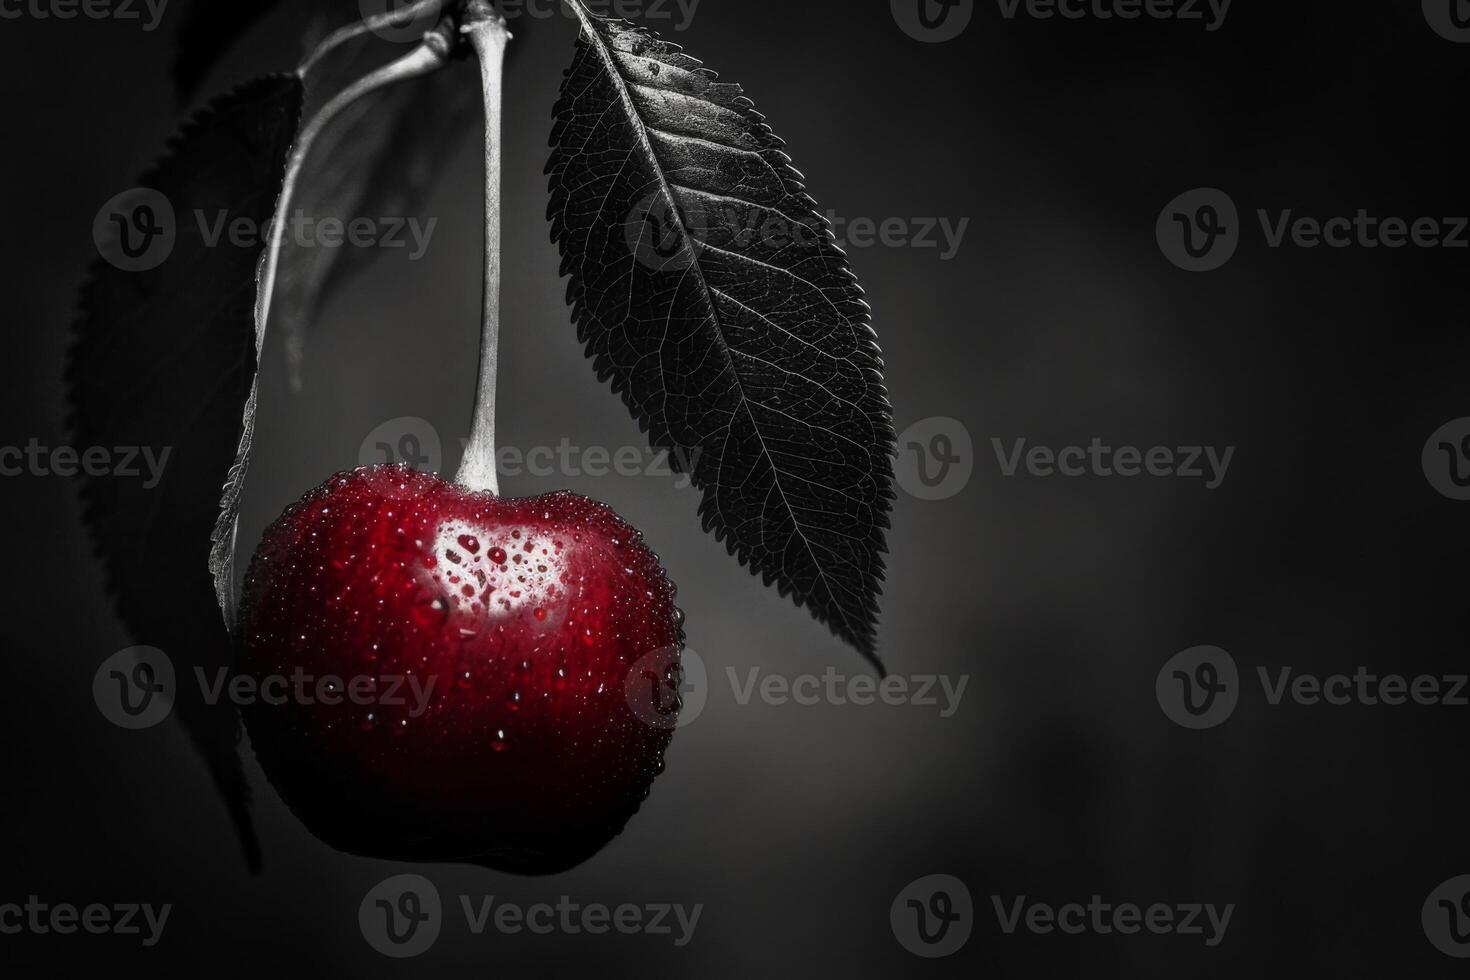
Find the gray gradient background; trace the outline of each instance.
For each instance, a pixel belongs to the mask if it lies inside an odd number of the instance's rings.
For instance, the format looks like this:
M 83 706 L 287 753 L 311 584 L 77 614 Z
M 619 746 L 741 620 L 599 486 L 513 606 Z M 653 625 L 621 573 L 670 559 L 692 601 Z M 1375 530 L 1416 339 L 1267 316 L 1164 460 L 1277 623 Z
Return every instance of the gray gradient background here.
M 566 487 L 607 500 L 644 532 L 679 584 L 691 645 L 710 665 L 715 685 L 702 717 L 678 733 L 649 802 L 620 839 L 592 861 L 555 879 L 522 879 L 459 866 L 416 868 L 343 856 L 314 841 L 250 766 L 268 868 L 247 876 L 198 758 L 173 726 L 122 734 L 99 717 L 89 694 L 95 665 L 129 642 L 105 604 L 70 486 L 57 478 L 0 480 L 10 548 L 4 596 L 10 681 L 0 694 L 0 737 L 6 746 L 0 900 L 173 902 L 162 944 L 146 951 L 125 937 L 0 937 L 0 961 L 43 972 L 91 959 L 162 973 L 357 975 L 900 976 L 1239 975 L 1305 969 L 1331 976 L 1449 976 L 1459 965 L 1434 951 L 1419 928 L 1420 903 L 1438 883 L 1470 869 L 1462 805 L 1464 708 L 1267 708 L 1257 685 L 1223 728 L 1191 733 L 1169 723 L 1154 700 L 1155 672 L 1176 651 L 1204 642 L 1228 648 L 1244 670 L 1460 672 L 1470 508 L 1434 494 L 1419 467 L 1423 440 L 1444 421 L 1467 415 L 1464 252 L 1266 249 L 1257 229 L 1223 271 L 1189 276 L 1161 257 L 1153 224 L 1166 201 L 1197 185 L 1226 188 L 1247 216 L 1258 206 L 1319 214 L 1463 215 L 1465 164 L 1453 147 L 1470 51 L 1430 32 L 1416 4 L 1236 3 L 1222 31 L 1173 22 L 1006 21 L 986 2 L 962 39 L 930 47 L 898 31 L 885 2 L 706 0 L 680 42 L 748 91 L 789 145 L 820 203 L 845 215 L 970 217 L 960 256 L 878 247 L 851 250 L 875 313 L 899 428 L 933 415 L 961 418 L 976 442 L 975 478 L 958 498 L 896 502 L 880 644 L 893 673 L 969 675 L 960 713 L 943 721 L 924 707 L 736 705 L 723 671 L 860 672 L 861 660 L 737 565 L 697 526 L 695 493 L 654 477 L 511 479 L 502 489 L 517 496 Z M 7 346 L 2 444 L 64 443 L 60 364 L 97 207 L 144 171 L 179 119 L 167 76 L 176 18 L 152 34 L 109 22 L 0 22 Z M 429 211 L 441 224 L 425 261 L 391 255 L 330 304 L 308 348 L 303 394 L 290 394 L 278 345 L 265 355 L 260 426 L 240 537 L 247 543 L 300 492 L 355 462 L 362 437 L 394 416 L 423 415 L 454 445 L 466 433 L 476 362 L 479 246 L 477 133 L 449 160 Z M 543 217 L 550 110 L 574 33 L 561 19 L 520 31 L 508 79 L 506 277 L 499 431 L 513 445 L 639 446 L 638 429 L 580 356 Z M 1196 481 L 1002 478 L 990 439 L 1083 445 L 1095 435 L 1116 444 L 1238 446 L 1225 486 L 1208 493 Z M 1224 945 L 1206 950 L 1198 937 L 1002 935 L 988 897 L 1237 904 Z M 676 950 L 666 936 L 469 936 L 456 910 L 459 893 L 515 901 L 704 903 L 694 942 Z M 428 875 L 454 910 L 436 947 L 406 964 L 379 958 L 357 932 L 357 903 L 380 878 L 411 869 Z M 969 945 L 948 960 L 919 961 L 894 941 L 888 905 L 910 880 L 938 872 L 964 879 L 979 915 Z M 210 91 L 290 58 L 268 26 L 211 77 Z

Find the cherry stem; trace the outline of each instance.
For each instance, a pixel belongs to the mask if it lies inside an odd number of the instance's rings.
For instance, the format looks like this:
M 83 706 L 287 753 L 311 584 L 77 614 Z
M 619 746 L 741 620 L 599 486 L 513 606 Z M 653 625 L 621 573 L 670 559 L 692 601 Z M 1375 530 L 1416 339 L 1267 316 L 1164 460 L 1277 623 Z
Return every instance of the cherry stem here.
M 359 37 L 388 28 L 405 26 L 420 16 L 437 12 L 444 6 L 444 0 L 417 0 L 408 6 L 395 9 L 339 29 L 328 35 L 298 67 L 297 72 L 304 76 L 313 70 L 317 64 L 343 45 Z
M 455 482 L 468 489 L 499 495 L 495 439 L 496 388 L 498 369 L 501 274 L 502 84 L 505 48 L 511 37 L 503 17 L 488 0 L 469 0 L 460 31 L 468 37 L 480 64 L 485 112 L 485 268 L 480 363 L 471 433 Z
M 261 273 L 256 308 L 256 350 L 262 349 L 287 226 L 291 223 L 287 219 L 306 162 L 317 139 L 342 112 L 367 95 L 393 83 L 426 75 L 446 65 L 451 51 L 450 22 L 446 20 L 426 35 L 418 47 L 401 58 L 366 75 L 350 85 L 325 104 L 302 128 L 291 151 L 276 209 L 277 220 L 273 220 L 266 260 Z

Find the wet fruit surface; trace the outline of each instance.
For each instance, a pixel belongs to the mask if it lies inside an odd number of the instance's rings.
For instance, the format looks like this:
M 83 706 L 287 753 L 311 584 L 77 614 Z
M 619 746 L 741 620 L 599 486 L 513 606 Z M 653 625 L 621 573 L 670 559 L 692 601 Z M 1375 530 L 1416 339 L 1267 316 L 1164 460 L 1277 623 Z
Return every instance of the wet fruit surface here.
M 654 700 L 675 689 L 682 633 L 673 592 L 655 556 L 608 506 L 568 493 L 513 500 L 472 492 L 404 467 L 374 467 L 336 475 L 292 507 L 268 530 L 245 578 L 239 670 L 262 685 L 263 698 L 243 708 L 252 744 L 272 783 L 312 831 L 332 845 L 357 853 L 418 860 L 472 860 L 513 870 L 548 871 L 575 864 L 616 835 L 660 771 L 672 728 L 647 722 L 624 688 L 631 669 L 652 673 L 647 695 Z

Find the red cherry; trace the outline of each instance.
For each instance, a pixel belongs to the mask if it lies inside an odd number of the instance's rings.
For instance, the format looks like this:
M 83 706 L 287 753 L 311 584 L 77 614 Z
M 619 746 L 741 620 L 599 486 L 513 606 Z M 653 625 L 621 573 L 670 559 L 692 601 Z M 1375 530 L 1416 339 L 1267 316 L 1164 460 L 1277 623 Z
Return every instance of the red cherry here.
M 639 534 L 606 505 L 567 492 L 512 500 L 466 489 L 396 465 L 337 474 L 286 511 L 266 532 L 245 580 L 240 627 L 240 672 L 256 678 L 305 676 L 307 694 L 246 703 L 243 714 L 256 753 L 270 781 L 297 815 L 325 842 L 352 853 L 405 860 L 466 860 L 512 871 L 545 872 L 568 868 L 594 853 L 621 830 L 661 771 L 672 728 L 631 701 L 625 682 L 633 669 L 676 689 L 682 633 L 673 587 Z M 325 703 L 314 686 L 329 676 L 348 686 L 376 679 L 376 693 Z M 393 699 L 386 696 L 393 677 L 405 678 Z

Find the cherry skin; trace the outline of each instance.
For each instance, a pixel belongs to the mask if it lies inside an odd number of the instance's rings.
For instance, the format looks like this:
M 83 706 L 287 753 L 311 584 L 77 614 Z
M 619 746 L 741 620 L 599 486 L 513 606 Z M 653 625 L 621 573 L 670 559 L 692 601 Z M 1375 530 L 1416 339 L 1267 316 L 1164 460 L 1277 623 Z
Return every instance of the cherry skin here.
M 401 466 L 379 466 L 336 475 L 291 507 L 268 529 L 247 573 L 241 609 L 238 671 L 260 683 L 261 697 L 246 700 L 242 713 L 255 751 L 271 783 L 315 835 L 350 853 L 401 860 L 466 861 L 532 874 L 562 870 L 584 860 L 614 838 L 647 795 L 671 737 L 683 635 L 673 587 L 639 534 L 605 505 L 567 492 L 512 500 L 472 491 Z

